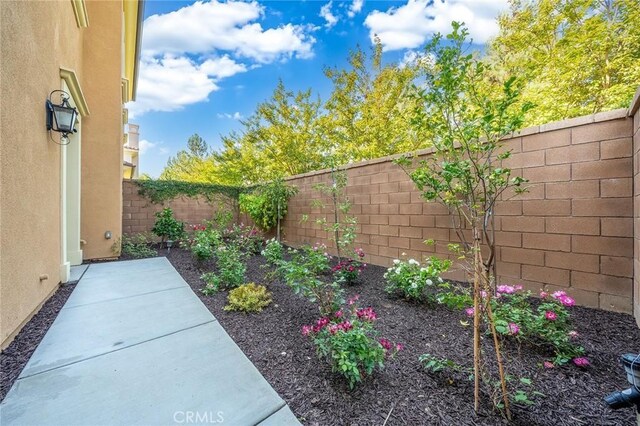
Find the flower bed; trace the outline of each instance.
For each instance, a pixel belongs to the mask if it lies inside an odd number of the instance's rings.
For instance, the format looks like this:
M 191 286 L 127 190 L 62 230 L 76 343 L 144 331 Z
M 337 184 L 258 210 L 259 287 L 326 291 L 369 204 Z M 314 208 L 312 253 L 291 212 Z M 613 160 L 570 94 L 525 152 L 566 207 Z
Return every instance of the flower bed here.
M 403 344 L 402 350 L 386 360 L 384 370 L 377 369 L 351 389 L 345 378 L 332 372 L 332 365 L 317 358 L 313 329 L 302 332 L 302 325 L 315 326 L 318 320 L 318 307 L 297 295 L 279 279 L 269 283 L 265 276 L 271 269 L 261 255 L 254 255 L 247 259 L 246 280 L 267 285 L 273 302 L 259 314 L 224 311 L 228 296 L 224 291 L 208 297 L 200 292 L 205 284 L 200 278 L 203 273 L 215 271 L 215 261 L 197 262 L 189 251 L 173 248 L 167 257 L 251 360 L 304 424 L 332 425 L 337 424 L 383 424 L 388 415 L 387 425 L 414 424 L 502 424 L 502 418 L 487 405 L 477 417 L 473 409 L 473 385 L 465 374 L 443 371 L 436 373 L 426 371 L 417 359 L 426 353 L 464 365 L 471 366 L 472 348 L 470 344 L 472 332 L 465 309 L 452 309 L 432 303 L 421 303 L 385 292 L 384 268 L 369 265 L 361 274 L 356 284 L 345 287 L 347 299 L 359 294 L 359 310 L 371 307 L 375 314 L 375 326 L 385 345 L 395 352 L 395 343 Z M 571 363 L 560 367 L 544 368 L 553 354 L 512 338 L 503 346 L 509 358 L 507 369 L 530 381 L 531 388 L 545 395 L 529 396 L 534 404 L 515 403 L 513 425 L 633 424 L 635 417 L 632 409 L 610 411 L 601 400 L 608 392 L 628 387 L 618 360 L 621 353 L 640 352 L 640 332 L 631 316 L 580 307 L 566 306 L 591 366 L 579 369 Z M 544 310 L 543 315 L 546 321 L 558 321 L 560 312 Z M 488 335 L 483 343 L 490 351 Z

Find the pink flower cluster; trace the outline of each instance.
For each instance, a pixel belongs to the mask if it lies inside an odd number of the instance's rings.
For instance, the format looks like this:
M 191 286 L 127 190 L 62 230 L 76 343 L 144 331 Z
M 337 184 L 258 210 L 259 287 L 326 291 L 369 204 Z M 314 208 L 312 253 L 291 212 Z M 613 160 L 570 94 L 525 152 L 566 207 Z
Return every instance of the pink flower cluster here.
M 516 335 L 519 333 L 520 329 L 519 325 L 518 325 L 515 323 L 509 323 L 508 325 L 509 333 L 512 335 Z
M 206 225 L 198 224 L 194 224 L 196 225 L 191 225 L 192 230 L 195 231 L 202 231 L 206 230 Z
M 350 321 L 348 321 L 348 320 L 338 324 L 333 324 L 329 326 L 329 331 L 331 334 L 335 334 L 339 331 L 343 331 L 345 332 L 350 330 L 354 327 L 353 326 Z
M 371 322 L 376 320 L 377 319 L 377 315 L 373 309 L 374 308 L 368 307 L 366 308 L 361 308 L 356 311 L 356 316 L 357 314 L 358 319 Z
M 364 250 L 362 248 L 358 248 L 354 250 L 357 256 L 361 258 L 364 258 L 365 254 Z
M 553 311 L 546 311 L 545 313 L 545 317 L 547 320 L 554 321 L 557 319 L 557 314 Z
M 557 300 L 563 305 L 568 307 L 570 306 L 574 306 L 575 304 L 575 300 L 567 295 L 566 292 L 562 291 L 557 291 L 551 294 L 552 297 Z
M 590 365 L 590 361 L 585 357 L 577 357 L 572 360 L 573 362 L 576 366 L 584 368 L 589 366 Z
M 402 344 L 398 343 L 394 345 L 392 342 L 385 338 L 380 338 L 379 341 L 380 344 L 386 352 L 393 350 L 395 348 L 396 352 L 404 349 L 404 347 Z
M 498 286 L 497 287 L 497 293 L 502 294 L 514 294 L 514 293 L 523 289 L 524 288 L 520 285 L 513 286 L 509 285 L 500 285 Z

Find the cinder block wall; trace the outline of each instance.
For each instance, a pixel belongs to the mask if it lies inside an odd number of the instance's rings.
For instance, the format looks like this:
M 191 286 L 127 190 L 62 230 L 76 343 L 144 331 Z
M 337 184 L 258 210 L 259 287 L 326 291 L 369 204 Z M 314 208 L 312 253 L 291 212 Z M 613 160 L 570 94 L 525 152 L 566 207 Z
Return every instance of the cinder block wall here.
M 634 182 L 633 186 L 634 190 L 634 271 L 634 314 L 640 327 L 640 88 L 639 88 L 631 105 L 630 113 L 633 117 L 633 162 Z M 638 419 L 640 425 L 640 415 Z
M 163 204 L 155 204 L 138 194 L 139 188 L 134 181 L 123 181 L 123 215 L 122 222 L 123 234 L 133 234 L 143 232 L 150 232 L 155 222 L 155 213 L 166 207 L 172 208 L 177 219 L 183 221 L 188 225 L 202 224 L 206 220 L 212 220 L 216 212 L 220 209 L 229 210 L 229 206 L 225 203 L 210 203 L 203 197 L 194 198 L 186 197 L 179 197 L 173 200 L 168 201 Z M 237 216 L 234 220 L 239 221 L 246 220 L 242 214 L 238 220 Z
M 628 108 L 524 129 L 518 136 L 505 142 L 514 154 L 505 163 L 517 174 L 529 179 L 531 187 L 528 193 L 503 202 L 497 207 L 496 232 L 499 280 L 504 283 L 519 283 L 534 291 L 568 289 L 581 305 L 629 313 L 633 312 L 634 249 L 633 128 L 636 132 L 635 161 L 639 163 L 638 116 L 630 119 Z M 358 245 L 365 249 L 368 263 L 387 266 L 404 252 L 409 257 L 420 258 L 435 254 L 448 256 L 446 243 L 458 241 L 445 208 L 438 203 L 425 203 L 408 177 L 389 157 L 350 165 L 347 169 L 349 179 L 347 191 L 353 203 L 352 213 L 358 218 Z M 295 246 L 318 241 L 331 244 L 314 219 L 331 216 L 311 207 L 311 201 L 321 197 L 311 186 L 319 182 L 329 182 L 330 175 L 327 170 L 291 177 L 288 182 L 301 190 L 290 202 L 289 213 L 284 223 L 284 234 L 287 242 Z M 636 247 L 640 247 L 640 194 L 636 185 Z M 434 239 L 442 243 L 433 248 L 423 244 L 424 239 Z M 461 270 L 457 270 L 451 278 L 465 278 Z M 636 253 L 636 271 L 640 268 L 640 259 Z

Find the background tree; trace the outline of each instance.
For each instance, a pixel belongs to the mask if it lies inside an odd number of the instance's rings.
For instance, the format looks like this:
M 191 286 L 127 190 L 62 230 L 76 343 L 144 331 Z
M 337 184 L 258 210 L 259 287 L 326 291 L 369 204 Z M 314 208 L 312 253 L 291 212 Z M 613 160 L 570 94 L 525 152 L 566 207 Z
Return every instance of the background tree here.
M 500 34 L 490 43 L 487 61 L 494 65 L 494 75 L 499 79 L 507 75 L 519 75 L 527 82 L 522 93 L 522 101 L 532 102 L 539 107 L 526 118 L 526 124 L 537 124 L 619 108 L 628 107 L 640 80 L 640 1 L 630 0 L 510 0 L 510 10 L 499 17 Z
M 188 181 L 208 183 L 217 183 L 217 178 L 213 166 L 209 160 L 210 149 L 205 140 L 196 133 L 191 136 L 187 142 L 187 149 L 179 151 L 175 157 L 170 157 L 165 168 L 159 178 L 167 180 Z

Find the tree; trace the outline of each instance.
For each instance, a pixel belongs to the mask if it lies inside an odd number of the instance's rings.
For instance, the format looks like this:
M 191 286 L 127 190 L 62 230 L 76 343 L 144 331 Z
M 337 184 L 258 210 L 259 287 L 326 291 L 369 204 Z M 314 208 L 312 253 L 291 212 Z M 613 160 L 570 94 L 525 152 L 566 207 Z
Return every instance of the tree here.
M 526 124 L 538 124 L 628 106 L 640 80 L 640 2 L 632 0 L 512 0 L 510 10 L 499 17 L 500 32 L 489 46 L 488 62 L 494 65 L 494 76 L 499 79 L 507 75 L 517 75 L 527 82 L 522 93 L 522 102 L 528 101 L 538 105 L 534 113 L 527 116 Z
M 331 144 L 335 161 L 337 165 L 411 151 L 425 147 L 427 139 L 423 128 L 417 133 L 410 126 L 408 117 L 413 109 L 412 99 L 405 96 L 416 76 L 416 63 L 382 65 L 382 46 L 377 39 L 370 58 L 359 47 L 349 54 L 349 69 L 325 68 L 325 74 L 333 84 L 332 92 L 324 107 L 325 113 L 322 118 L 322 126 Z
M 236 132 L 222 138 L 223 149 L 213 155 L 222 173 L 226 173 L 245 183 L 258 183 L 278 178 L 316 170 L 323 168 L 328 147 L 318 120 L 321 112 L 321 103 L 319 99 L 313 99 L 311 90 L 296 92 L 288 91 L 280 80 L 270 99 L 259 104 L 254 115 L 241 122 L 244 127 L 241 133 Z
M 453 31 L 444 41 L 439 34 L 424 49 L 433 60 L 422 62 L 424 83 L 415 89 L 415 97 L 421 105 L 415 111 L 412 123 L 415 127 L 431 129 L 433 153 L 415 165 L 409 156 L 397 162 L 402 165 L 427 201 L 437 201 L 447 207 L 452 218 L 452 224 L 462 244 L 451 247 L 459 257 L 468 260 L 468 270 L 473 277 L 474 323 L 474 347 L 475 410 L 479 410 L 480 386 L 481 377 L 492 383 L 488 369 L 481 369 L 483 356 L 480 348 L 481 312 L 486 313 L 488 327 L 493 337 L 499 374 L 500 397 L 493 400 L 496 405 L 502 399 L 508 419 L 510 417 L 509 400 L 500 344 L 491 309 L 491 301 L 495 279 L 492 273 L 495 256 L 495 243 L 491 226 L 495 205 L 506 190 L 511 189 L 517 193 L 522 192 L 524 180 L 520 177 L 511 177 L 511 170 L 500 165 L 502 161 L 510 156 L 510 152 L 502 148 L 502 139 L 521 127 L 526 113 L 531 107 L 528 103 L 519 103 L 519 82 L 514 78 L 508 78 L 499 86 L 494 83 L 491 91 L 487 78 L 491 68 L 471 54 L 465 53 L 468 30 L 454 21 Z M 481 251 L 482 242 L 488 247 L 489 255 L 484 260 Z M 470 238 L 465 233 L 466 229 L 471 231 Z
M 219 183 L 214 165 L 209 159 L 209 147 L 205 140 L 197 134 L 193 134 L 187 141 L 187 149 L 179 151 L 175 157 L 170 157 L 165 168 L 161 174 L 160 178 L 166 180 L 189 181 L 205 183 Z

